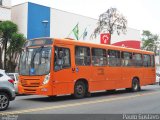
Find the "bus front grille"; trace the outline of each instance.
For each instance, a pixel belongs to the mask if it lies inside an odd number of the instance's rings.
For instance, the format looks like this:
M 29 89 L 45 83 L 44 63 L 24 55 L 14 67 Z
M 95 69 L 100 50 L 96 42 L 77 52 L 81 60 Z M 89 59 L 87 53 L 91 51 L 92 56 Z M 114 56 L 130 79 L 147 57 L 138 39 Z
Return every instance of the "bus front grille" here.
M 39 87 L 40 85 L 40 84 L 39 80 L 22 80 L 21 82 L 23 87 Z

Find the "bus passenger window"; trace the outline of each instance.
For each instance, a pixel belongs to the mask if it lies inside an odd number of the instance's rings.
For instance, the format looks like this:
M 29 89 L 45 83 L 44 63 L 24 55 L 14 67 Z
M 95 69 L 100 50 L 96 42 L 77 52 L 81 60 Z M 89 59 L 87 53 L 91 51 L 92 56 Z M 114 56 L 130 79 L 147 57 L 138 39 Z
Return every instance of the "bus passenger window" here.
M 155 62 L 154 55 L 151 55 L 151 66 L 154 67 L 155 66 Z
M 69 68 L 71 66 L 70 57 L 70 50 L 68 48 L 56 47 L 55 47 L 54 62 L 54 70 L 57 71 L 62 69 Z
M 133 53 L 133 65 L 135 66 L 139 66 L 139 67 L 143 66 L 142 57 L 142 55 L 138 53 Z
M 95 66 L 103 66 L 107 65 L 107 59 L 106 54 L 107 56 L 106 51 L 105 49 L 93 48 L 92 49 L 92 65 Z
M 109 66 L 121 66 L 120 53 L 120 51 L 112 50 L 108 50 L 108 62 Z
M 150 55 L 143 55 L 143 66 L 146 67 L 151 67 L 151 59 Z
M 132 53 L 126 52 L 122 52 L 121 56 L 122 60 L 122 66 L 132 66 L 133 65 L 132 62 Z
M 90 48 L 86 47 L 76 46 L 75 49 L 75 61 L 76 65 L 83 66 L 89 66 L 91 62 L 90 59 L 91 61 L 90 56 Z

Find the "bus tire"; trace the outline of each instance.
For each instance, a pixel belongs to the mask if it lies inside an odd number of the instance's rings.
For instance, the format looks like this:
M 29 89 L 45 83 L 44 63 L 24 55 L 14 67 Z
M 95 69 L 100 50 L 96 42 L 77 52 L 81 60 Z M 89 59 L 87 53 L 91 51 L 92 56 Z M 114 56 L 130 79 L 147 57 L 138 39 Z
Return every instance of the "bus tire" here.
M 86 96 L 87 88 L 86 84 L 82 81 L 78 81 L 75 83 L 74 90 L 74 97 L 78 99 L 84 98 Z
M 134 92 L 140 91 L 140 84 L 138 79 L 136 78 L 135 77 L 132 81 L 132 90 L 131 88 L 132 92 Z

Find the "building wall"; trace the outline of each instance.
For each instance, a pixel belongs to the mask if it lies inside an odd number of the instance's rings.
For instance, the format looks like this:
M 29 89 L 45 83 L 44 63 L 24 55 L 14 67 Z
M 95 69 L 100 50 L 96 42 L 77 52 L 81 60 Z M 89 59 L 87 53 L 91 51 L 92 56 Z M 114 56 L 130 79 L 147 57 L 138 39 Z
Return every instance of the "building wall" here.
M 50 8 L 48 7 L 43 6 L 36 4 L 28 2 L 21 4 L 12 7 L 12 21 L 16 23 L 17 24 L 19 28 L 19 32 L 24 34 L 28 40 L 29 39 L 40 37 L 49 37 L 50 35 Z M 43 23 L 44 20 L 49 22 L 48 23 L 48 24 Z
M 10 10 L 11 4 L 11 0 L 3 0 L 2 2 L 2 6 L 0 6 L 0 21 L 11 20 L 11 8 Z
M 11 7 L 11 0 L 2 0 L 2 5 L 6 7 Z
M 135 48 L 140 49 L 141 39 L 140 34 L 140 30 L 133 29 L 131 28 L 127 28 L 127 30 L 126 34 L 122 34 L 118 35 L 119 34 L 114 33 L 112 37 L 112 44 L 118 46 L 122 46 Z
M 49 37 L 50 35 L 50 8 L 48 7 L 42 6 L 37 4 L 31 3 L 29 1 L 28 6 L 28 25 L 27 38 L 30 39 L 40 37 Z M 47 21 L 49 23 L 43 23 L 43 21 Z
M 9 8 L 4 7 L 0 6 L 0 21 L 11 20 L 11 9 Z
M 13 7 L 12 17 L 14 22 L 17 23 L 20 29 L 20 32 L 24 33 L 26 35 L 27 39 L 30 39 L 39 37 L 43 37 L 64 38 L 69 38 L 76 39 L 75 34 L 74 36 L 73 30 L 78 23 L 79 36 L 79 40 L 82 41 L 97 43 L 101 43 L 100 36 L 99 34 L 96 38 L 91 38 L 91 36 L 95 29 L 97 25 L 97 20 L 92 18 L 71 13 L 55 9 L 40 5 L 32 3 L 29 3 L 31 2 L 19 5 Z M 140 31 L 135 29 L 129 28 L 127 28 L 127 30 L 126 34 L 121 34 L 119 37 L 115 32 L 112 36 L 111 40 L 111 44 L 119 46 L 131 47 L 136 48 L 140 48 L 140 40 L 141 42 L 140 35 Z M 48 21 L 46 25 L 43 21 Z M 85 31 L 86 35 L 84 37 L 84 33 Z
M 77 24 L 78 24 L 79 32 L 79 39 L 83 41 L 93 42 L 94 41 L 95 43 L 99 43 L 99 38 L 95 39 L 96 40 L 92 40 L 91 41 L 90 36 L 93 32 L 93 31 L 96 26 L 96 24 L 97 20 L 95 19 L 90 18 L 83 16 L 79 16 L 81 15 L 74 14 L 67 12 L 55 9 L 51 9 L 51 31 L 50 33 L 51 37 L 62 38 L 71 38 L 75 39 L 75 37 L 72 31 Z M 81 36 L 84 32 L 85 28 L 87 30 L 87 34 L 88 34 L 83 40 L 83 35 L 81 38 Z
M 93 32 L 97 25 L 97 21 L 98 22 L 96 19 L 90 18 L 83 16 L 67 12 L 55 9 L 52 8 L 51 11 L 51 33 L 50 31 L 51 37 L 64 38 L 71 38 L 75 39 L 74 33 L 72 31 L 77 24 L 78 24 L 80 41 L 85 41 L 89 42 L 100 43 L 100 35 L 99 35 L 95 38 L 91 38 L 91 36 Z M 111 39 L 111 44 L 113 44 L 119 46 L 131 47 L 136 48 L 140 48 L 140 31 L 135 29 L 129 28 L 127 28 L 127 30 L 126 34 L 123 34 L 117 35 L 116 31 L 112 36 Z M 83 34 L 85 30 L 85 28 L 87 32 L 87 36 L 84 38 L 83 39 Z
M 27 38 L 27 31 L 28 27 L 27 29 L 28 21 L 28 3 L 23 3 L 25 4 L 16 5 L 18 6 L 13 6 L 11 10 L 12 12 L 11 11 L 12 14 L 11 15 L 12 21 L 18 25 L 19 31 L 21 33 L 23 33 Z

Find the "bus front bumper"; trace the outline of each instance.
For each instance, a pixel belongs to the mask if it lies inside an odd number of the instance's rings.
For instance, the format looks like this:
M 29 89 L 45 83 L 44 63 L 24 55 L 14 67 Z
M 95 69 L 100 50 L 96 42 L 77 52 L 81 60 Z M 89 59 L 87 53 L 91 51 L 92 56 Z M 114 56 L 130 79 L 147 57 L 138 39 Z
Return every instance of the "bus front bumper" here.
M 37 87 L 25 87 L 21 85 L 19 85 L 18 88 L 18 93 L 20 94 L 24 94 L 39 95 L 49 96 L 53 95 L 52 88 L 51 86 L 45 85 Z

